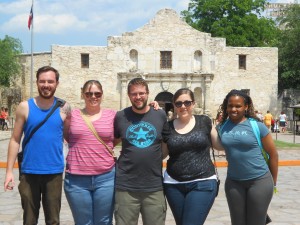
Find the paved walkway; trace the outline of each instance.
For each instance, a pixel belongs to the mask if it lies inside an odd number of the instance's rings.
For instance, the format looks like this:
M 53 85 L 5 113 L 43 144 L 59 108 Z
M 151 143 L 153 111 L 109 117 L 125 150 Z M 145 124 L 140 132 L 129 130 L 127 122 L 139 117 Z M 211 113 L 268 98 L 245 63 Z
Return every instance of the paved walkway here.
M 279 193 L 274 196 L 269 209 L 269 214 L 273 221 L 271 224 L 276 225 L 300 225 L 300 190 L 299 186 L 300 174 L 300 166 L 282 166 L 279 168 L 278 187 Z M 22 212 L 19 194 L 17 189 L 18 181 L 17 181 L 15 190 L 4 192 L 3 187 L 5 173 L 5 169 L 1 167 L 0 172 L 0 197 L 0 225 L 22 225 Z M 227 167 L 220 167 L 218 170 L 221 180 L 220 191 L 205 223 L 207 225 L 230 225 L 230 218 L 224 191 L 224 183 Z M 72 216 L 67 202 L 63 193 L 61 215 L 61 225 L 69 225 L 73 224 Z M 0 162 L 6 161 L 8 139 L 11 133 L 9 132 L 0 131 Z M 280 160 L 300 160 L 300 149 L 279 149 Z M 293 143 L 293 136 L 289 134 L 278 134 L 277 139 L 279 140 Z M 175 225 L 175 223 L 170 209 L 168 209 L 167 216 L 166 225 Z M 45 224 L 42 210 L 41 208 L 39 224 Z M 300 136 L 296 136 L 296 143 L 300 143 Z M 15 177 L 18 177 L 18 169 L 14 170 Z M 217 157 L 217 161 L 224 161 L 223 157 Z M 142 225 L 141 220 L 138 225 Z

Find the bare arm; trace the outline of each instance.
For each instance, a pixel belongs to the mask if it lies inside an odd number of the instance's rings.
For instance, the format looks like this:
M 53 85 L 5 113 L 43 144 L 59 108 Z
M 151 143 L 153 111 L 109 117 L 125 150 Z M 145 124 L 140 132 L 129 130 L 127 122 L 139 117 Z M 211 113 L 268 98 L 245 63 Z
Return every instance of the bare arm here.
M 263 147 L 269 155 L 270 156 L 269 161 L 269 165 L 270 171 L 272 175 L 275 186 L 276 185 L 278 173 L 278 159 L 279 161 L 278 153 L 275 146 L 274 142 L 270 133 L 268 135 L 263 138 L 262 139 L 262 143 Z
M 221 150 L 225 151 L 224 150 L 224 149 L 221 143 L 221 141 L 219 137 L 215 126 L 213 124 L 211 132 L 211 137 L 213 148 L 220 151 Z
M 17 156 L 20 146 L 20 142 L 22 137 L 23 131 L 23 127 L 26 121 L 28 114 L 28 103 L 26 102 L 21 102 L 16 111 L 16 118 L 14 128 L 9 144 L 8 148 L 7 161 L 6 175 L 4 185 L 4 190 L 12 190 L 15 184 L 13 172 L 13 167 L 16 160 Z
M 63 107 L 60 109 L 60 113 L 62 120 L 63 118 L 64 124 L 64 128 L 63 132 L 64 138 L 68 143 L 69 141 L 69 131 L 71 119 L 71 108 L 69 104 L 67 103 L 65 103 Z

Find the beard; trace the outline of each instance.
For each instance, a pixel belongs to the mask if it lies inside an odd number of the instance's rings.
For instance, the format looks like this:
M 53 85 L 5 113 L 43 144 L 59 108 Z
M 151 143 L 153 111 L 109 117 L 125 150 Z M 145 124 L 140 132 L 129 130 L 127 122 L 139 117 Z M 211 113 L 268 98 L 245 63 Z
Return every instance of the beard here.
M 147 105 L 147 99 L 145 99 L 142 103 L 143 104 L 139 105 L 135 104 L 135 102 L 132 102 L 132 107 L 137 110 L 143 110 Z
M 40 89 L 38 89 L 39 96 L 42 98 L 46 99 L 50 99 L 54 96 L 56 89 L 49 91 L 48 89 L 46 94 L 45 91 L 44 91 Z

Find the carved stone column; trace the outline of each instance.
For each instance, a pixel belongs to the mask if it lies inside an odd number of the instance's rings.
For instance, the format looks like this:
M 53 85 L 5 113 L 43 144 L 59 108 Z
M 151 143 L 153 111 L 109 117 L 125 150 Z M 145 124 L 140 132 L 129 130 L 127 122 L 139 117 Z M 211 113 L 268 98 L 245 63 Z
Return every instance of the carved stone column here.
M 121 79 L 121 92 L 120 101 L 121 99 L 120 104 L 120 109 L 122 109 L 126 107 L 127 106 L 126 101 L 127 103 L 127 76 L 124 74 L 122 74 Z
M 207 115 L 211 116 L 210 105 L 211 104 L 210 99 L 211 101 L 210 94 L 210 90 L 212 79 L 212 75 L 210 74 L 206 74 L 204 77 L 205 87 L 204 104 L 204 113 Z
M 191 76 L 190 74 L 186 74 L 186 86 L 187 88 L 191 88 L 192 81 Z

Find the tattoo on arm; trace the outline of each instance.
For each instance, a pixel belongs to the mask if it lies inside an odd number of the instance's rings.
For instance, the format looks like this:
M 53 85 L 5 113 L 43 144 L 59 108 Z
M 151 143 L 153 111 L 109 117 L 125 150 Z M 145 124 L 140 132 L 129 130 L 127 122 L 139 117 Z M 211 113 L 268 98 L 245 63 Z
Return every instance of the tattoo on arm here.
M 71 115 L 71 106 L 67 103 L 66 102 L 62 108 L 61 107 L 61 112 L 65 114 L 66 114 L 66 116 L 68 119 Z

